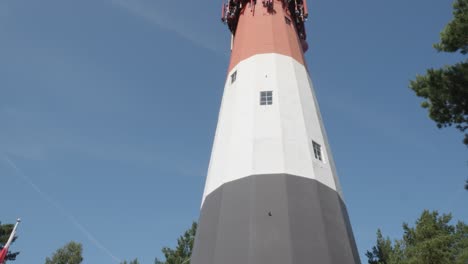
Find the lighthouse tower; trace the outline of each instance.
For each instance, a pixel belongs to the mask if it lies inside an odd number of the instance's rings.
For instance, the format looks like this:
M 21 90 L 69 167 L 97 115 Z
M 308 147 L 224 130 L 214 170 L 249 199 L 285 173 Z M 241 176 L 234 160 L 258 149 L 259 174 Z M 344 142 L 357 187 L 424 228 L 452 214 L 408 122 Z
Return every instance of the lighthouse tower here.
M 307 48 L 304 24 L 308 14 L 306 0 L 229 0 L 222 8 L 222 18 L 232 33 L 232 51 L 202 203 L 200 219 L 190 264 L 356 264 L 360 262 L 323 123 L 303 55 Z

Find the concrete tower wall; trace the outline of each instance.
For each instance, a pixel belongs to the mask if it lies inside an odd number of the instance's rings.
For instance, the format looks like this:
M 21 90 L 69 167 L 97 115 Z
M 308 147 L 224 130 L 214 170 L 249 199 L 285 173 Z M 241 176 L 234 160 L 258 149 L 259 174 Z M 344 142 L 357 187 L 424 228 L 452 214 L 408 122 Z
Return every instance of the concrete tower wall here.
M 238 1 L 230 0 L 232 5 L 241 3 L 238 22 L 235 32 L 233 49 L 227 78 L 202 202 L 200 219 L 190 264 L 303 264 L 307 263 L 328 264 L 356 264 L 360 262 L 338 180 L 333 159 L 326 136 L 317 102 L 305 64 L 303 53 L 304 46 L 298 36 L 305 33 L 298 33 L 297 15 L 292 16 L 288 5 L 302 1 L 265 0 L 262 7 L 262 1 Z

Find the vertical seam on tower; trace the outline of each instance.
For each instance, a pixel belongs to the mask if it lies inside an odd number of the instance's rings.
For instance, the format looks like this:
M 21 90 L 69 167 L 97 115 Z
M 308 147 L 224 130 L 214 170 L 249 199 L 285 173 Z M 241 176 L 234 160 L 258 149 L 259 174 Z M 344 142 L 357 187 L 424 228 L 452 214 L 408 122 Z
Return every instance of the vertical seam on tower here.
M 340 197 L 344 197 L 343 196 L 340 183 L 338 177 L 334 161 L 329 144 L 328 139 L 323 121 L 321 115 L 320 106 L 319 106 L 315 91 L 312 82 L 310 74 L 307 71 L 307 81 L 308 81 L 311 92 L 312 97 L 315 105 L 316 110 L 315 112 L 317 116 L 319 124 L 323 139 L 328 161 L 332 173 L 332 177 L 335 187 L 334 185 L 335 189 L 340 196 Z
M 283 151 L 282 159 L 283 167 L 282 169 L 283 173 L 281 174 L 284 182 L 285 194 L 286 199 L 285 204 L 285 208 L 286 212 L 285 213 L 287 221 L 286 227 L 288 228 L 289 240 L 289 244 L 288 242 L 289 247 L 288 249 L 289 253 L 290 263 L 293 263 L 293 256 L 292 237 L 290 224 L 290 220 L 288 206 L 289 202 L 288 198 L 287 179 L 286 181 L 287 170 L 286 157 L 285 140 L 283 128 L 284 123 L 282 118 L 281 111 L 280 91 L 281 87 L 278 85 L 276 93 L 278 109 L 279 120 L 281 139 L 281 147 Z M 278 67 L 278 62 L 282 56 L 277 54 L 273 54 L 272 56 L 276 63 L 274 63 L 275 67 L 275 73 L 276 83 L 278 84 L 278 72 L 281 70 Z
M 254 173 L 255 145 L 255 132 L 256 130 L 255 125 L 255 121 L 257 117 L 257 108 L 258 110 L 257 101 L 258 87 L 254 87 L 250 92 L 254 99 L 250 105 L 252 112 L 252 117 L 249 122 L 252 122 L 251 129 L 251 150 L 250 169 L 251 175 L 245 177 L 254 177 Z M 255 205 L 255 178 L 252 178 L 253 183 L 248 187 L 253 189 L 253 193 L 248 193 L 253 196 L 249 209 L 251 214 L 249 220 L 249 247 L 248 254 L 252 256 L 247 264 L 256 264 L 250 262 L 254 260 L 255 253 L 253 248 L 255 239 Z M 248 77 L 253 78 L 255 84 L 258 71 L 256 67 L 253 73 L 249 71 L 250 76 Z
M 226 88 L 228 84 L 230 73 L 228 72 L 225 83 L 223 93 L 223 95 L 221 99 L 220 109 L 218 115 L 217 123 L 211 152 L 210 159 L 207 171 L 207 177 L 205 181 L 205 186 L 203 194 L 202 202 L 200 206 L 201 207 L 202 207 L 204 203 L 206 198 L 209 194 L 207 192 L 209 184 L 208 184 L 212 178 L 211 174 L 212 162 L 213 154 L 216 150 L 218 146 L 217 145 L 217 141 L 219 132 L 220 122 L 222 115 L 225 98 Z M 210 193 L 216 189 L 220 187 L 218 185 L 218 187 L 210 191 Z
M 329 240 L 327 236 L 326 235 L 327 231 L 326 220 L 324 217 L 324 213 L 322 205 L 322 202 L 319 198 L 318 205 L 320 208 L 320 213 L 322 229 L 320 230 L 323 230 L 325 234 L 324 236 L 326 240 L 326 244 L 325 244 L 327 251 L 327 255 L 330 262 L 332 259 L 329 244 Z M 315 179 L 316 183 L 315 185 L 317 196 L 317 197 L 321 197 L 320 186 L 318 185 L 322 184 L 321 182 Z
M 296 61 L 294 60 L 293 59 L 291 63 L 294 69 L 295 81 L 298 88 L 297 90 L 298 94 L 298 98 L 302 114 L 302 116 L 301 121 L 302 121 L 306 136 L 307 140 L 307 148 L 309 152 L 309 164 L 311 167 L 313 174 L 313 178 L 314 180 L 318 180 L 316 176 L 316 175 L 313 164 L 314 160 L 313 159 L 313 149 L 311 149 L 311 142 L 312 138 L 310 138 L 311 133 L 310 132 L 307 125 L 305 111 L 304 106 L 302 100 L 302 94 L 300 90 L 302 89 L 299 84 L 297 80 L 297 74 Z M 306 73 L 307 77 L 309 78 L 307 71 Z M 301 65 L 303 64 L 298 63 Z
M 285 189 L 285 194 L 286 199 L 285 203 L 286 212 L 285 212 L 287 217 L 286 218 L 288 222 L 286 225 L 288 229 L 289 239 L 289 257 L 291 262 L 289 263 L 294 263 L 294 262 L 293 241 L 291 229 L 291 221 L 289 211 L 289 201 L 288 196 L 289 198 L 288 191 L 287 180 L 288 174 L 286 173 L 284 173 L 282 178 L 283 178 L 284 183 L 283 185 Z
M 237 112 L 238 94 L 238 90 L 234 89 L 228 84 L 225 89 L 225 93 L 230 93 L 226 97 L 230 97 L 229 104 L 229 111 L 227 117 L 224 116 L 225 124 L 229 124 L 227 129 L 225 129 L 226 140 L 227 144 L 225 144 L 226 151 L 224 167 L 225 170 L 229 170 L 232 166 L 231 159 L 232 161 L 232 145 L 234 144 L 232 139 L 235 122 L 235 111 Z M 226 177 L 226 174 L 225 174 L 221 181 L 221 187 L 227 182 L 232 181 L 231 174 L 227 174 L 230 177 Z M 237 82 L 236 87 L 238 86 L 242 79 L 237 79 L 236 82 Z M 233 71 L 237 70 L 235 66 L 228 74 L 232 74 Z
M 245 263 L 247 264 L 256 264 L 251 262 L 255 259 L 254 243 L 256 236 L 255 224 L 256 220 L 255 214 L 257 210 L 256 210 L 255 206 L 256 198 L 256 176 L 252 176 L 248 176 L 248 181 L 250 181 L 253 183 L 249 184 L 249 194 L 252 198 L 250 201 L 251 203 L 249 207 L 249 211 L 250 215 L 249 220 L 249 247 L 248 251 L 249 259 L 248 257 L 249 263 Z
M 217 255 L 216 253 L 218 252 L 217 248 L 219 237 L 222 232 L 219 232 L 220 225 L 218 225 L 222 222 L 220 220 L 223 212 L 223 208 L 224 190 L 224 184 L 217 188 L 222 190 L 220 190 L 221 196 L 220 201 L 219 212 L 217 221 L 218 221 L 216 233 L 216 240 L 214 245 L 213 258 L 212 263 L 215 263 Z
M 282 155 L 281 160 L 282 158 L 282 169 L 283 173 L 286 173 L 286 159 L 285 155 L 286 151 L 285 146 L 285 141 L 283 129 L 283 124 L 281 112 L 281 106 L 280 95 L 279 97 L 281 86 L 280 88 L 277 84 L 276 91 L 277 105 L 279 120 L 279 127 L 281 143 Z M 276 78 L 276 82 L 274 83 L 278 84 L 278 73 L 281 69 L 278 69 L 278 63 L 277 63 L 279 59 L 278 54 L 273 53 L 273 57 L 275 68 L 275 74 L 274 78 Z
M 254 162 L 255 156 L 255 147 L 256 135 L 255 133 L 256 129 L 255 125 L 258 113 L 257 111 L 258 107 L 257 102 L 257 96 L 259 92 L 258 87 L 254 87 L 250 92 L 251 92 L 251 97 L 253 93 L 253 96 L 254 100 L 253 100 L 251 105 L 252 109 L 252 116 L 251 123 L 252 121 L 251 132 L 251 138 L 252 142 L 251 146 L 252 156 L 250 162 L 250 170 L 251 174 L 254 174 L 255 170 Z M 250 77 L 251 78 L 253 78 L 255 84 L 256 79 L 257 78 L 255 78 L 258 72 L 257 68 L 256 67 L 253 73 L 249 71 Z

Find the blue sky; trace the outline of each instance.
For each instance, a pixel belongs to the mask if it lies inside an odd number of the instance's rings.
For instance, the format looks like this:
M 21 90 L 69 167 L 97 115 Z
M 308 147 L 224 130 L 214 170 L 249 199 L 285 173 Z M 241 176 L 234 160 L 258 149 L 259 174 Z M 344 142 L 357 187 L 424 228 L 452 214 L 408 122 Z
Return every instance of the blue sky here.
M 11 249 L 22 251 L 15 263 L 40 263 L 69 240 L 83 242 L 85 263 L 117 263 L 117 259 L 139 258 L 142 263 L 151 263 L 163 246 L 174 245 L 178 236 L 197 218 L 211 149 L 229 56 L 229 32 L 219 21 L 220 1 L 83 0 L 79 1 L 61 0 L 28 1 L 23 0 L 0 0 L 0 183 L 2 207 L 0 221 L 13 222 L 19 215 L 23 218 L 18 240 Z M 437 53 L 430 46 L 438 40 L 439 33 L 451 17 L 451 1 L 419 0 L 375 1 L 316 0 L 309 3 L 310 18 L 307 24 L 310 48 L 306 57 L 317 94 L 361 255 L 374 244 L 376 228 L 393 237 L 400 235 L 402 221 L 413 222 L 424 208 L 453 213 L 455 219 L 468 220 L 463 182 L 467 174 L 467 157 L 461 134 L 452 129 L 439 130 L 419 105 L 421 101 L 407 88 L 409 80 L 429 67 L 437 67 L 460 60 L 460 56 Z

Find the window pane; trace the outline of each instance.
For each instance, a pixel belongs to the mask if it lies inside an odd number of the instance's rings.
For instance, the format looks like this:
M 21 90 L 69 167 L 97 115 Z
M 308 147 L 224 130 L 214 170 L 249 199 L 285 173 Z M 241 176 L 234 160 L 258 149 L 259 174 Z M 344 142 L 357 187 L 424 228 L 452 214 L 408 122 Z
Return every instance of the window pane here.
M 322 157 L 321 146 L 317 143 L 314 141 L 312 141 L 314 154 L 315 158 L 321 161 L 322 161 Z
M 235 82 L 236 81 L 237 73 L 237 69 L 235 72 L 231 74 L 231 84 Z
M 260 94 L 260 105 L 271 105 L 272 103 L 273 98 L 272 95 L 272 91 L 261 91 Z

